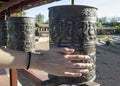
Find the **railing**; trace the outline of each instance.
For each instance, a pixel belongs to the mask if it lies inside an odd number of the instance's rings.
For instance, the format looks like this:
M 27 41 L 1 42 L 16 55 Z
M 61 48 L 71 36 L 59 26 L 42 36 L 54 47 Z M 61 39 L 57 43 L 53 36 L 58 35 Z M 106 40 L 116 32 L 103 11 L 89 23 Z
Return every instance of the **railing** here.
M 41 82 L 48 79 L 47 75 L 48 75 L 46 72 L 34 69 L 24 70 L 26 69 L 18 69 L 18 73 L 19 72 L 25 76 L 27 78 L 36 86 L 41 86 Z

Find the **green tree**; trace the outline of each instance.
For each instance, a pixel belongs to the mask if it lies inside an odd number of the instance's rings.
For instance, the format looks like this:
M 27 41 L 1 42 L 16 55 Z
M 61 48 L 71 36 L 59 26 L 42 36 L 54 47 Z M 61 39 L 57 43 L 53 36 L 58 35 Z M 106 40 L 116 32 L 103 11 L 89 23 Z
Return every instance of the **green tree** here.
M 97 27 L 99 28 L 103 28 L 103 26 L 101 22 L 97 22 Z
M 35 18 L 37 23 L 40 24 L 44 23 L 44 15 L 40 14 L 38 14 L 38 16 L 37 14 Z
M 111 24 L 114 28 L 117 24 L 117 18 L 113 17 L 110 22 L 111 22 Z
M 119 34 L 120 34 L 120 25 L 117 25 L 116 28 L 116 33 Z
M 16 15 L 19 17 L 22 16 L 26 16 L 26 12 L 24 11 L 19 11 L 19 13 L 18 11 Z
M 99 28 L 103 28 L 105 23 L 109 22 L 107 21 L 107 17 L 103 17 L 101 18 L 97 18 L 97 27 Z
M 99 23 L 100 21 L 103 25 L 103 23 L 107 23 L 107 17 L 103 17 L 99 19 Z

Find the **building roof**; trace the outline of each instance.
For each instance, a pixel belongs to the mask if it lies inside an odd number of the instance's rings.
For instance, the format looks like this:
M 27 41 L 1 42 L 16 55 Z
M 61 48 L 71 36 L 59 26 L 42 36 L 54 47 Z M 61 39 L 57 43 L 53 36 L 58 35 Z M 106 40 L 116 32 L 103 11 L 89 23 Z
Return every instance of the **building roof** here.
M 58 0 L 0 0 L 0 13 L 5 12 L 3 11 L 8 10 L 12 13 L 13 12 L 20 11 L 22 9 L 27 9 L 38 6 L 49 3 L 55 1 L 60 1 Z

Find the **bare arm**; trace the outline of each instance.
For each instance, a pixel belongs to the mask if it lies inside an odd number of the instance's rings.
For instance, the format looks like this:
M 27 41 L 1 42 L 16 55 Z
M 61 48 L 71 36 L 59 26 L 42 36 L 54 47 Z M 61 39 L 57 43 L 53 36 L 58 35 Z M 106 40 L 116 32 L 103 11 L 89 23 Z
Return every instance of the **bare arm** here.
M 0 51 L 0 68 L 26 68 L 27 62 L 27 53 L 22 51 L 18 51 L 12 50 L 11 49 L 1 48 Z
M 59 48 L 57 49 L 52 49 L 48 51 L 43 52 L 43 54 L 32 54 L 31 62 L 30 67 L 31 68 L 39 69 L 55 75 L 60 76 L 65 76 L 76 77 L 80 76 L 84 73 L 88 73 L 89 72 L 89 68 L 92 67 L 92 64 L 88 63 L 78 63 L 78 62 L 76 63 L 71 61 L 84 60 L 90 60 L 90 57 L 81 55 L 72 55 L 70 54 L 74 53 L 74 49 L 63 48 Z M 28 59 L 27 54 L 27 53 L 22 51 L 18 51 L 7 49 L 0 49 L 0 68 L 15 68 L 19 69 L 22 68 L 26 68 L 27 66 Z M 81 69 L 82 68 L 84 69 Z

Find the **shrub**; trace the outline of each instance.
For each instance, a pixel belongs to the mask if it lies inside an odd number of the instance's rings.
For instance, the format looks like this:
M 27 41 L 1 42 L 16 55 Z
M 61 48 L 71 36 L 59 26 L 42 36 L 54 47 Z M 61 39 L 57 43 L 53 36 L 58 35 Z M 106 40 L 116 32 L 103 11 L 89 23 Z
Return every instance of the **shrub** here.
M 108 46 L 111 44 L 109 39 L 108 41 L 107 39 L 106 44 Z

